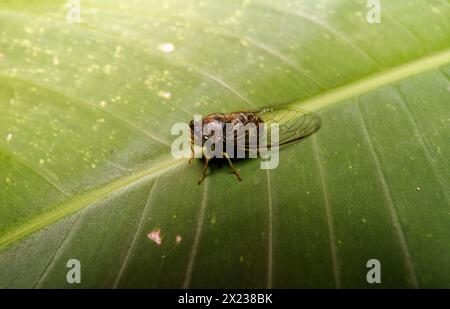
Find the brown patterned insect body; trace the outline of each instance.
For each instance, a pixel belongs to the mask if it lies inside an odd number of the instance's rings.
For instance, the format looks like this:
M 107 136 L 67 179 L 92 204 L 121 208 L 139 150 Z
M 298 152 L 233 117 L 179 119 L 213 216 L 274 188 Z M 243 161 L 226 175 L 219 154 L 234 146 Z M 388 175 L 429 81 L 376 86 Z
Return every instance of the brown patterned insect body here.
M 227 132 L 226 131 L 226 125 L 230 123 L 232 130 L 236 131 L 240 128 L 242 128 L 251 123 L 255 124 L 257 126 L 265 121 L 254 112 L 247 112 L 243 111 L 241 112 L 235 112 L 227 114 L 219 113 L 213 113 L 207 116 L 202 119 L 202 129 L 195 128 L 193 119 L 190 123 L 191 133 L 191 142 L 194 142 L 195 134 L 202 142 L 202 147 L 207 140 L 214 137 L 208 132 L 218 131 L 222 131 L 222 134 L 217 138 L 221 139 L 215 142 L 220 142 L 220 140 L 224 143 L 226 143 Z M 234 136 L 235 140 L 238 136 Z
M 279 125 L 279 140 L 277 147 L 293 142 L 303 137 L 309 136 L 318 130 L 321 124 L 320 118 L 316 114 L 296 108 L 292 108 L 285 106 L 271 106 L 253 110 L 234 112 L 226 114 L 222 113 L 213 113 L 208 115 L 196 123 L 193 119 L 190 123 L 191 137 L 191 145 L 192 155 L 189 163 L 194 156 L 194 143 L 202 147 L 202 155 L 205 160 L 202 176 L 198 182 L 200 184 L 206 176 L 209 161 L 212 159 L 204 151 L 205 144 L 211 143 L 215 145 L 223 144 L 223 157 L 227 160 L 232 171 L 240 181 L 241 179 L 240 175 L 235 169 L 230 159 L 230 153 L 234 157 L 240 145 L 240 150 L 250 151 L 249 149 L 256 148 L 257 154 L 260 146 L 259 141 L 259 135 L 262 131 L 255 129 L 257 143 L 251 143 L 249 136 L 251 131 L 244 129 L 250 126 L 257 128 L 263 123 L 265 133 L 270 135 L 271 129 L 270 124 L 275 123 Z M 227 144 L 232 138 L 234 147 L 233 149 L 227 149 Z

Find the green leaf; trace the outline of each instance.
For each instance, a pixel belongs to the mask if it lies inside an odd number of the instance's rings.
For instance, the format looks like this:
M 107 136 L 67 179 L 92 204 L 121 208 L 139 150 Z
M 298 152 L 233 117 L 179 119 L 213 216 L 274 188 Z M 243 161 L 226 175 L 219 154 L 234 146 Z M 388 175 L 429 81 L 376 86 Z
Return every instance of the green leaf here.
M 0 246 L 0 288 L 187 287 L 449 287 L 450 267 L 450 158 L 450 4 L 445 0 L 382 1 L 380 24 L 367 23 L 367 1 L 189 1 L 185 0 L 151 1 L 81 1 L 81 23 L 67 23 L 67 2 L 54 0 L 30 1 L 7 0 L 0 3 Z M 323 126 L 319 132 L 280 151 L 280 165 L 275 170 L 261 170 L 259 158 L 235 162 L 244 180 L 238 183 L 227 167 L 216 162 L 202 185 L 196 185 L 203 166 L 200 160 L 189 166 L 186 160 L 175 160 L 170 153 L 172 124 L 190 121 L 195 113 L 230 112 L 296 99 L 297 106 L 320 114 Z M 66 261 L 77 258 L 81 264 L 81 284 L 68 284 Z M 370 258 L 381 262 L 381 283 L 370 285 L 366 280 Z

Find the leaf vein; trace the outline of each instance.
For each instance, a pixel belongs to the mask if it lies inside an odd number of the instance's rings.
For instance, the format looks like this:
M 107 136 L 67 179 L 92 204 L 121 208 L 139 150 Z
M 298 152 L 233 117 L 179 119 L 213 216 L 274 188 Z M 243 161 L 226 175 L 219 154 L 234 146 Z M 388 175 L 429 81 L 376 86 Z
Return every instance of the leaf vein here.
M 327 222 L 328 231 L 328 235 L 330 243 L 330 248 L 332 263 L 332 267 L 334 276 L 335 288 L 341 288 L 340 272 L 339 269 L 337 257 L 335 230 L 334 227 L 329 199 L 328 189 L 326 185 L 325 177 L 321 160 L 320 160 L 318 151 L 318 147 L 315 134 L 311 137 L 312 141 L 313 153 L 319 173 L 324 202 Z
M 191 282 L 193 269 L 198 250 L 204 223 L 208 197 L 208 184 L 209 182 L 207 177 L 203 183 L 204 185 L 201 204 L 200 213 L 197 225 L 194 241 L 189 258 L 189 260 L 182 288 L 185 289 L 189 288 Z
M 12 79 L 18 81 L 22 83 L 27 83 L 40 88 L 46 91 L 54 94 L 60 97 L 65 98 L 73 102 L 81 104 L 98 112 L 109 116 L 117 120 L 122 123 L 127 127 L 133 129 L 142 133 L 151 138 L 152 140 L 170 147 L 170 142 L 162 139 L 156 136 L 152 133 L 147 130 L 140 127 L 134 124 L 129 120 L 123 118 L 119 116 L 104 109 L 102 109 L 87 101 L 79 97 L 77 97 L 64 93 L 58 89 L 49 86 L 30 79 L 5 74 L 1 74 L 0 77 L 5 78 Z
M 16 162 L 23 166 L 45 181 L 58 191 L 64 195 L 64 196 L 69 197 L 72 195 L 62 187 L 55 182 L 53 180 L 51 177 L 40 170 L 36 167 L 34 167 L 26 162 L 25 160 L 21 159 L 17 156 L 15 156 L 8 151 L 0 148 L 0 154 L 1 154 L 10 158 Z
M 427 148 L 423 137 L 423 132 L 420 131 L 418 124 L 413 114 L 404 94 L 397 84 L 395 87 L 396 92 L 399 94 L 401 105 L 407 116 L 410 123 L 412 124 L 414 135 L 417 140 L 419 144 L 423 150 L 428 163 L 430 166 L 438 181 L 442 192 L 446 200 L 448 205 L 450 205 L 449 197 L 448 194 L 448 190 L 445 189 L 441 175 L 433 163 L 433 159 L 428 150 L 428 146 Z
M 272 189 L 270 177 L 270 173 L 269 169 L 266 169 L 267 180 L 268 194 L 268 214 L 269 218 L 268 233 L 268 259 L 267 264 L 268 262 L 267 271 L 267 289 L 271 289 L 273 285 L 273 210 L 272 193 Z
M 396 233 L 398 238 L 406 269 L 411 278 L 413 287 L 418 289 L 419 284 L 410 253 L 403 230 L 397 215 L 392 198 L 392 196 L 383 171 L 377 154 L 367 129 L 364 118 L 361 111 L 358 98 L 356 96 L 355 100 L 356 102 L 355 107 L 357 111 L 360 128 L 363 136 L 366 141 L 370 155 L 375 165 L 375 170 L 379 179 L 385 199 L 387 203 L 389 213 Z
M 86 211 L 82 211 L 82 213 L 78 215 L 76 219 L 74 219 L 68 230 L 51 258 L 36 282 L 33 288 L 40 288 L 50 272 L 53 268 L 55 264 L 57 259 L 61 256 L 64 251 L 67 244 L 72 238 L 74 234 L 75 234 L 80 223 L 82 218 Z
M 156 178 L 153 184 L 151 189 L 149 190 L 149 194 L 140 219 L 131 243 L 128 249 L 124 259 L 118 273 L 113 285 L 113 288 L 117 288 L 123 275 L 126 270 L 129 263 L 129 259 L 130 259 L 135 249 L 138 237 L 142 231 L 143 225 L 144 227 L 144 222 L 150 208 L 152 198 L 159 178 Z

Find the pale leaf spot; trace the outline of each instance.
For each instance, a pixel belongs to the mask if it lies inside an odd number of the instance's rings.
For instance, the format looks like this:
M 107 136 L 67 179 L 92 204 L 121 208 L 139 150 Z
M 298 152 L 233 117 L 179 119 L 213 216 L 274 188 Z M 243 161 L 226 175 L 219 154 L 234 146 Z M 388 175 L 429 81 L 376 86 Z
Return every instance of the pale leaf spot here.
M 150 240 L 154 241 L 157 245 L 161 245 L 162 243 L 162 241 L 160 231 L 161 230 L 157 229 L 147 234 L 147 236 Z
M 158 50 L 159 50 L 165 53 L 170 53 L 174 51 L 175 50 L 175 46 L 171 43 L 163 43 L 158 45 Z
M 158 95 L 163 98 L 168 100 L 169 99 L 171 98 L 171 93 L 166 91 L 159 91 Z

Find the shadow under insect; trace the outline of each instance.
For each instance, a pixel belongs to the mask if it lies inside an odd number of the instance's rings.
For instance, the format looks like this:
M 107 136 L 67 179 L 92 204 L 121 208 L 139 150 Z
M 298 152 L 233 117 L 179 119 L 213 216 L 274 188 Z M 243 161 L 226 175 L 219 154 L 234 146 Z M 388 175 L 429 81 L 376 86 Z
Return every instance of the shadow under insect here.
M 238 170 L 240 166 L 248 161 L 248 160 L 236 158 L 230 158 L 230 162 L 225 158 L 214 158 L 209 161 L 204 174 L 198 181 L 199 185 L 203 181 L 206 176 L 216 173 L 220 171 L 224 171 L 235 174 L 237 179 L 241 181 L 242 179 Z M 203 163 L 203 167 L 205 170 L 206 158 L 202 157 L 201 162 Z M 231 161 L 231 166 L 230 164 Z

